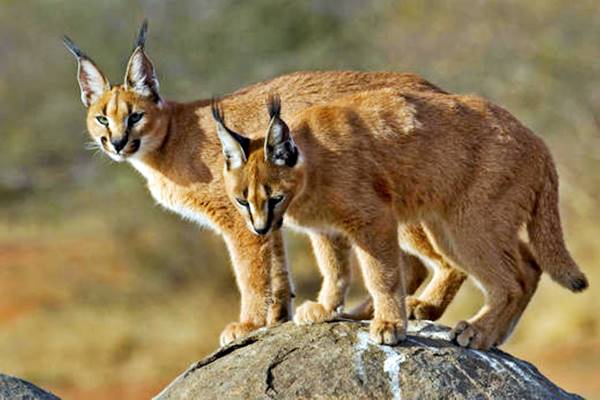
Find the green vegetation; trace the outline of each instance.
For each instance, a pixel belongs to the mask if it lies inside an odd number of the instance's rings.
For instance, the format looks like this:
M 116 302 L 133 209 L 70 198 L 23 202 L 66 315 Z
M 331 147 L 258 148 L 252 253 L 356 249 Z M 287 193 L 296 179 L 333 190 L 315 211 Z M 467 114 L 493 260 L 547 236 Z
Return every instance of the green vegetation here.
M 543 372 L 567 389 L 592 397 L 600 395 L 600 384 L 593 378 L 600 370 L 598 270 L 600 222 L 600 62 L 600 3 L 593 1 L 565 2 L 554 0 L 472 2 L 397 1 L 191 1 L 166 2 L 70 1 L 0 2 L 0 227 L 0 371 L 22 376 L 69 398 L 147 398 L 192 362 L 216 347 L 219 330 L 237 316 L 238 296 L 221 239 L 155 207 L 141 177 L 132 169 L 86 150 L 85 111 L 79 99 L 75 63 L 58 39 L 66 32 L 96 61 L 114 83 L 121 80 L 139 23 L 146 16 L 151 21 L 147 50 L 157 67 L 163 95 L 168 99 L 189 100 L 224 93 L 254 82 L 300 69 L 352 69 L 414 71 L 450 91 L 479 93 L 508 109 L 547 141 L 559 166 L 561 177 L 561 204 L 568 245 L 591 280 L 591 290 L 575 296 L 545 279 L 506 349 L 537 364 Z M 320 280 L 309 249 L 303 237 L 290 236 L 291 265 L 301 299 L 314 296 Z M 481 297 L 472 287 L 465 287 L 443 321 L 451 325 L 477 308 Z M 357 283 L 353 299 L 363 293 Z

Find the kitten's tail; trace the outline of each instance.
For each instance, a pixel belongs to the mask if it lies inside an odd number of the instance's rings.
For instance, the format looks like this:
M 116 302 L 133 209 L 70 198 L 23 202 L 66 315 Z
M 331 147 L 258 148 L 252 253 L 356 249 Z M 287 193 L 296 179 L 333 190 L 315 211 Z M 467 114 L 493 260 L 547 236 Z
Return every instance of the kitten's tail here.
M 553 162 L 548 156 L 546 164 L 547 175 L 541 191 L 537 194 L 537 198 L 528 228 L 529 238 L 537 260 L 542 270 L 548 273 L 552 279 L 564 287 L 574 292 L 584 291 L 589 285 L 587 278 L 572 258 L 564 243 L 558 207 L 558 176 Z

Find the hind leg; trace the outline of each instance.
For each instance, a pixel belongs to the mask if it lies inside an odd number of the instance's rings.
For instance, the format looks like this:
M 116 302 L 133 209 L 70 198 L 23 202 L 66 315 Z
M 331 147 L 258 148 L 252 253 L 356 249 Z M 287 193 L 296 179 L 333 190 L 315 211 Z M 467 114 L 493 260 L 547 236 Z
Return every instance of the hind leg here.
M 460 321 L 451 332 L 450 337 L 463 347 L 486 350 L 501 343 L 510 329 L 518 311 L 519 305 L 524 294 L 516 279 L 512 279 L 505 275 L 500 281 L 496 275 L 484 273 L 480 274 L 475 272 L 473 276 L 485 293 L 485 304 L 476 315 L 467 321 Z
M 409 317 L 420 320 L 435 320 L 439 319 L 453 299 L 466 278 L 466 274 L 452 266 L 434 247 L 424 228 L 420 225 L 409 224 L 399 227 L 399 237 L 402 247 L 424 260 L 433 270 L 433 276 L 423 292 L 417 297 L 412 296 L 407 299 L 407 312 Z
M 427 278 L 429 275 L 429 270 L 418 257 L 403 251 L 401 253 L 401 265 L 403 265 L 404 278 L 406 294 L 411 295 L 415 293 Z
M 411 319 L 435 321 L 440 318 L 454 298 L 465 280 L 467 276 L 464 272 L 458 270 L 450 266 L 445 260 L 441 259 L 434 270 L 432 279 L 418 297 L 409 297 L 407 300 L 407 311 Z
M 519 240 L 519 251 L 521 260 L 520 269 L 517 277 L 524 291 L 524 293 L 518 305 L 517 310 L 506 330 L 495 345 L 498 346 L 507 340 L 516 325 L 520 319 L 525 309 L 529 303 L 537 288 L 542 272 L 540 267 L 527 244 Z
M 516 277 L 520 259 L 515 233 L 512 240 L 502 241 L 494 230 L 478 224 L 483 220 L 479 218 L 464 225 L 443 226 L 439 223 L 427 223 L 427 229 L 432 235 L 434 242 L 447 258 L 465 269 L 479 285 L 484 293 L 485 299 L 484 305 L 476 315 L 467 321 L 460 321 L 452 331 L 450 336 L 461 346 L 479 349 L 488 349 L 501 341 L 518 311 L 524 292 Z M 464 215 L 462 222 L 466 222 Z

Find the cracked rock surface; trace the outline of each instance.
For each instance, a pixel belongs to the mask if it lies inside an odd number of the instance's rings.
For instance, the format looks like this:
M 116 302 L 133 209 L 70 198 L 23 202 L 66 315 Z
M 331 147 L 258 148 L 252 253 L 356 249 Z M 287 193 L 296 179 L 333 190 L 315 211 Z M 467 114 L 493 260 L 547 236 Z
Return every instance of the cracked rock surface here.
M 486 352 L 460 348 L 447 340 L 449 328 L 422 321 L 409 324 L 408 338 L 395 347 L 375 345 L 368 340 L 368 324 L 356 322 L 336 322 L 306 326 L 297 326 L 290 322 L 274 328 L 261 330 L 223 348 L 193 365 L 166 388 L 155 398 L 160 400 L 185 399 L 440 399 L 581 399 L 581 397 L 564 391 L 545 378 L 534 366 L 498 350 Z
M 0 400 L 60 400 L 59 398 L 50 393 L 45 391 L 34 385 L 28 382 L 18 378 L 2 374 L 0 374 Z

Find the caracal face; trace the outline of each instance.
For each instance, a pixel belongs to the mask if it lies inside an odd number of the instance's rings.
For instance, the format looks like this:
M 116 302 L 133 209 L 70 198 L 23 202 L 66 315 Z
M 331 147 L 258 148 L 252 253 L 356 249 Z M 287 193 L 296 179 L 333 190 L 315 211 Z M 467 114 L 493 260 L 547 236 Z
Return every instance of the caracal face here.
M 261 235 L 266 235 L 273 229 L 278 229 L 282 226 L 284 214 L 301 187 L 300 171 L 294 171 L 294 167 L 271 165 L 264 162 L 264 150 L 260 149 L 251 154 L 247 162 L 238 168 L 226 170 L 224 176 L 227 194 L 245 220 L 249 228 L 255 233 Z
M 258 235 L 266 235 L 273 230 L 281 228 L 285 212 L 302 190 L 304 183 L 304 166 L 297 148 L 293 142 L 288 127 L 279 117 L 280 106 L 278 101 L 270 101 L 269 111 L 271 120 L 265 139 L 251 141 L 247 138 L 232 131 L 225 126 L 223 113 L 217 104 L 213 104 L 213 114 L 217 127 L 217 133 L 221 142 L 225 159 L 224 172 L 224 180 L 228 196 L 244 219 L 249 229 Z
M 131 157 L 140 157 L 155 150 L 162 142 L 162 134 L 165 130 L 165 124 L 162 120 L 162 110 L 156 103 L 148 98 L 141 96 L 129 89 L 121 85 L 113 88 L 106 92 L 88 108 L 87 119 L 87 128 L 95 145 L 115 161 L 123 161 Z
M 165 105 L 158 92 L 159 86 L 153 64 L 144 52 L 144 45 L 148 24 L 144 21 L 135 48 L 129 60 L 123 84 L 112 86 L 94 62 L 75 45 L 69 38 L 65 37 L 64 43 L 67 48 L 78 60 L 78 80 L 81 91 L 81 100 L 88 109 L 86 124 L 94 145 L 116 161 L 123 161 L 132 158 L 138 158 L 157 149 L 163 141 L 168 121 Z

